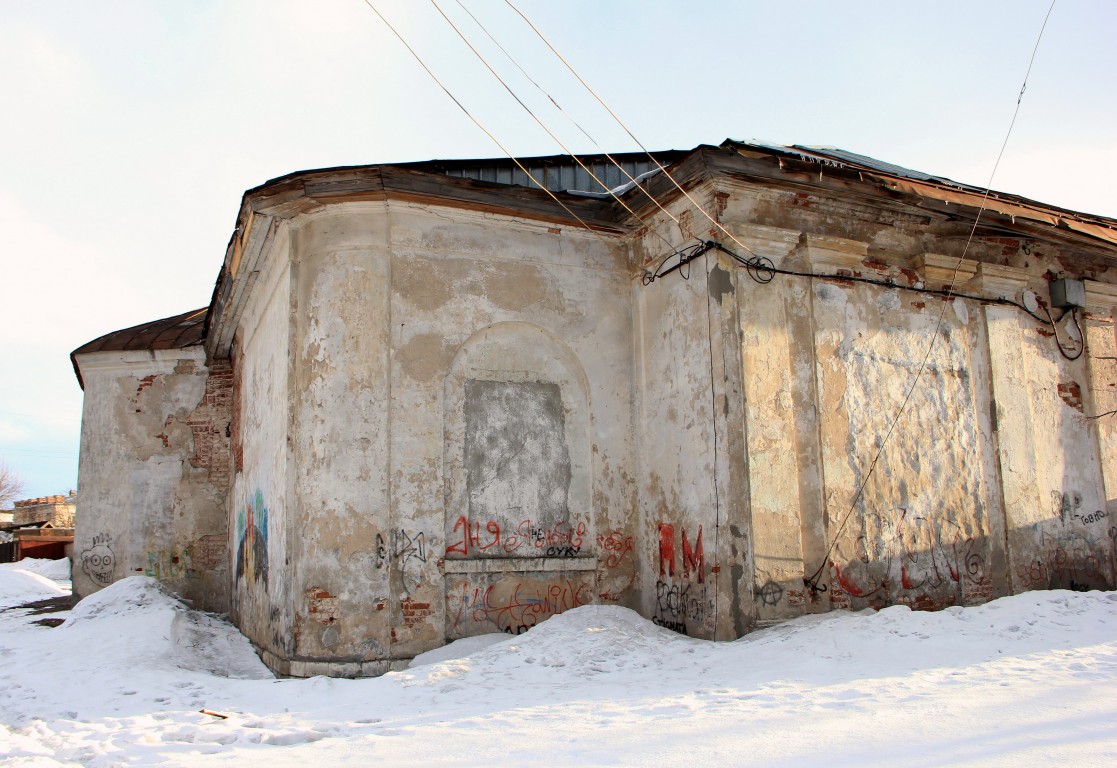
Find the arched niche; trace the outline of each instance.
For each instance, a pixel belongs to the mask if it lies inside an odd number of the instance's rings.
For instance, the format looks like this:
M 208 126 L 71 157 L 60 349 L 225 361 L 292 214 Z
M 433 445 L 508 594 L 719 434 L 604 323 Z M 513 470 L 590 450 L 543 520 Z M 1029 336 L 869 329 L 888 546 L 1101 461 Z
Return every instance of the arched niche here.
M 490 325 L 471 336 L 458 351 L 444 382 L 444 414 L 446 557 L 448 561 L 532 558 L 578 558 L 592 555 L 592 483 L 587 378 L 574 352 L 543 328 L 520 321 Z

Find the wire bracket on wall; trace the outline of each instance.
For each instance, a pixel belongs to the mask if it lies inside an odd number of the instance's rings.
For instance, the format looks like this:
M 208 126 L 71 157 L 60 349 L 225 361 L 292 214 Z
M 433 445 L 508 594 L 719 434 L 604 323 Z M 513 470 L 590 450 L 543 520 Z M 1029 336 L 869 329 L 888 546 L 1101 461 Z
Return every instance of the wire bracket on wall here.
M 690 273 L 686 269 L 691 261 L 711 250 L 716 250 L 726 254 L 745 270 L 754 281 L 761 284 L 770 283 L 776 275 L 782 275 L 851 283 L 862 283 L 899 290 L 939 296 L 945 299 L 961 298 L 980 302 L 1014 307 L 1022 311 L 1038 322 L 1051 328 L 1056 345 L 1062 355 L 1069 361 L 1077 360 L 1083 353 L 1085 344 L 1077 307 L 1068 308 L 1056 321 L 1043 301 L 1039 305 L 1046 316 L 1042 316 L 1022 303 L 1011 299 L 963 293 L 949 289 L 933 289 L 899 283 L 892 279 L 876 279 L 847 274 L 829 273 L 815 273 L 777 268 L 771 260 L 762 256 L 742 257 L 715 240 L 707 240 L 677 251 L 664 258 L 654 270 L 643 272 L 642 282 L 645 286 L 676 271 L 682 271 L 683 279 L 688 279 Z M 1078 345 L 1066 345 L 1061 338 L 1058 327 L 1068 315 L 1075 326 L 1079 340 Z
M 711 250 L 716 250 L 727 254 L 747 270 L 753 281 L 764 284 L 771 282 L 777 272 L 772 261 L 762 256 L 742 257 L 713 240 L 707 240 L 677 251 L 664 258 L 654 271 L 645 271 L 642 277 L 642 282 L 645 286 L 676 271 L 680 271 L 684 279 L 689 279 L 689 263 Z

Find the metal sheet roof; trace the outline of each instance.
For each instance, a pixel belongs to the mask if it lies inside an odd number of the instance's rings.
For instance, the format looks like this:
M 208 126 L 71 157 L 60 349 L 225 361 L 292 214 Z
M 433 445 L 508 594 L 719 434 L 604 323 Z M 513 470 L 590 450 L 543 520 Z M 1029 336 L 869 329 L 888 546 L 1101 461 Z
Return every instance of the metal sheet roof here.
M 179 349 L 201 344 L 204 338 L 204 325 L 209 309 L 207 307 L 109 333 L 91 341 L 74 350 L 70 356 L 80 384 L 85 387 L 76 360 L 77 355 L 105 351 L 141 351 Z
M 780 154 L 798 157 L 800 159 L 865 170 L 872 170 L 921 181 L 931 181 L 965 189 L 984 190 L 954 181 L 945 177 L 937 176 L 879 160 L 835 147 L 800 145 L 783 145 L 755 140 L 732 143 L 764 149 Z
M 570 156 L 563 155 L 519 158 L 515 161 L 508 158 L 468 160 L 441 160 L 396 164 L 397 167 L 439 173 L 449 176 L 530 188 L 545 188 L 555 192 L 566 191 L 601 193 L 630 183 L 632 179 L 659 168 L 656 162 L 668 165 L 691 151 L 670 150 L 654 153 L 655 162 L 645 153 L 622 153 L 607 155 L 578 155 L 581 165 Z M 517 160 L 540 184 L 536 183 L 517 165 Z
M 1112 244 L 1117 244 L 1117 220 L 1052 206 L 1017 195 L 991 190 L 914 170 L 837 148 L 800 145 L 787 146 L 756 140 L 744 141 L 726 140 L 721 147 L 745 153 L 757 151 L 772 155 L 783 156 L 864 173 L 867 178 L 883 183 L 889 190 L 945 202 L 985 209 L 1013 218 L 1019 217 L 1078 232 Z

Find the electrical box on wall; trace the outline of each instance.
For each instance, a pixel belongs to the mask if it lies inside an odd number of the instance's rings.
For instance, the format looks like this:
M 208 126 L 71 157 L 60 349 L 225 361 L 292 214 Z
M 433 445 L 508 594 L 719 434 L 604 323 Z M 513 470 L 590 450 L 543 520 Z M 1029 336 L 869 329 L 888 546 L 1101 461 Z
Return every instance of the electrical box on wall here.
M 1062 309 L 1079 308 L 1085 308 L 1085 290 L 1084 281 L 1070 278 L 1063 278 L 1050 282 L 1050 296 L 1053 307 Z

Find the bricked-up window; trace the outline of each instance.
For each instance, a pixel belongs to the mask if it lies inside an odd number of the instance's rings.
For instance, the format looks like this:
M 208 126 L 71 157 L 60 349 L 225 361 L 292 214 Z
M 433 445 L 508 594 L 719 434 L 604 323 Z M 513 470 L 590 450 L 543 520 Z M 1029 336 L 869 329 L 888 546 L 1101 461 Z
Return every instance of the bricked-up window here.
M 571 461 L 567 443 L 563 403 L 559 386 L 553 383 L 468 380 L 465 387 L 464 410 L 465 419 L 464 456 L 469 517 L 456 532 L 463 537 L 460 553 L 480 557 L 537 556 L 570 556 L 565 550 L 576 533 L 569 530 L 569 494 L 571 479 Z M 564 552 L 557 551 L 561 542 Z

